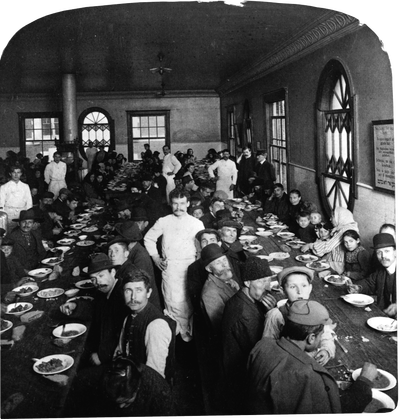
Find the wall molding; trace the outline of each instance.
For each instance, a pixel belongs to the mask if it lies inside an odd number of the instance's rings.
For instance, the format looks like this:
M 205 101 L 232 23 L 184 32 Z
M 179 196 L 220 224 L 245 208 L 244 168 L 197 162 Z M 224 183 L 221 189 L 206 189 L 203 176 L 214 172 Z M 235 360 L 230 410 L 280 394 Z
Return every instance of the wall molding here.
M 313 22 L 311 27 L 305 28 L 294 36 L 287 42 L 279 47 L 274 51 L 247 66 L 238 73 L 231 77 L 229 81 L 221 85 L 217 90 L 222 95 L 227 94 L 242 87 L 247 84 L 261 78 L 274 71 L 304 56 L 349 33 L 356 31 L 360 26 L 360 22 L 355 18 L 346 14 L 338 12 L 328 12 L 317 23 Z
M 294 167 L 295 167 L 302 170 L 308 171 L 314 173 L 316 173 L 316 170 L 311 168 L 300 165 L 295 163 L 289 162 L 288 165 Z

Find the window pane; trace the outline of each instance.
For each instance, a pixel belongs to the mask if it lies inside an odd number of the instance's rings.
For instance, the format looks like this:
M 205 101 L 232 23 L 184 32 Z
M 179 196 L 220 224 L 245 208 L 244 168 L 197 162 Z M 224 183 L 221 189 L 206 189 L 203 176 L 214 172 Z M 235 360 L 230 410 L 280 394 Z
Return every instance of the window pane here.
M 148 117 L 140 117 L 141 126 L 144 127 L 148 127 Z
M 133 128 L 132 131 L 133 138 L 140 138 L 140 128 Z
M 164 137 L 165 139 L 165 129 L 164 127 L 160 127 L 157 129 L 158 135 L 157 133 L 158 137 Z
M 151 128 L 149 129 L 150 137 L 157 137 L 157 128 Z
M 141 131 L 141 135 L 142 139 L 144 137 L 148 137 L 149 135 L 149 129 L 147 128 L 142 128 Z
M 149 126 L 152 127 L 156 127 L 157 123 L 157 118 L 154 116 L 150 116 L 149 119 Z
M 33 119 L 31 118 L 26 118 L 25 121 L 25 128 L 28 129 L 32 129 L 33 127 Z
M 132 117 L 132 127 L 138 128 L 139 126 L 140 128 L 140 118 L 138 117 Z
M 34 118 L 34 128 L 37 129 L 41 129 L 42 125 L 42 120 L 39 118 Z
M 160 127 L 164 127 L 165 125 L 165 116 L 157 116 L 157 125 Z

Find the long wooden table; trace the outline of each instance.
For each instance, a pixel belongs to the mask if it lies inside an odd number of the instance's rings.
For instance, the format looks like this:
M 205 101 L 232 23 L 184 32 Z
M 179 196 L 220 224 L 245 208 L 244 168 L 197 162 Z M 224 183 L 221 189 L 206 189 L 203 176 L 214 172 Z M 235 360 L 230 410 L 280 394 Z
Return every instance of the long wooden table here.
M 347 294 L 346 286 L 338 286 L 332 285 L 315 275 L 312 292 L 310 298 L 323 304 L 327 309 L 333 322 L 337 324 L 335 331 L 339 341 L 348 352 L 346 354 L 337 344 L 335 359 L 330 360 L 327 366 L 332 375 L 338 380 L 344 379 L 344 368 L 350 371 L 355 370 L 363 366 L 364 362 L 368 361 L 376 365 L 378 369 L 381 369 L 390 373 L 397 379 L 398 375 L 397 358 L 397 333 L 387 333 L 378 331 L 368 326 L 367 319 L 375 317 L 386 317 L 388 316 L 373 303 L 366 308 L 355 307 L 345 301 L 340 297 Z M 282 252 L 281 247 L 287 242 L 275 233 L 273 236 L 265 237 L 258 236 L 258 242 L 264 247 L 258 254 L 269 254 L 275 252 Z M 270 264 L 284 267 L 297 266 L 305 266 L 305 264 L 296 260 L 296 256 L 303 254 L 299 249 L 291 249 L 289 253 L 290 257 L 283 260 L 272 260 Z M 260 214 L 256 210 L 245 214 L 243 221 L 245 225 L 249 225 L 255 228 L 260 227 L 255 221 Z M 398 404 L 398 384 L 392 389 L 384 392 Z M 278 300 L 286 297 L 282 292 L 274 294 Z
M 73 339 L 69 343 L 62 347 L 55 345 L 52 333 L 54 326 L 61 322 L 72 323 L 77 321 L 70 320 L 60 312 L 59 308 L 68 298 L 64 294 L 54 299 L 37 298 L 36 293 L 28 297 L 18 299 L 21 301 L 33 303 L 33 310 L 40 310 L 44 312 L 41 318 L 35 320 L 25 325 L 26 329 L 21 340 L 15 342 L 12 348 L 1 350 L 1 394 L 2 402 L 15 393 L 22 393 L 23 401 L 9 414 L 1 415 L 5 417 L 18 418 L 41 417 L 62 417 L 64 405 L 81 360 L 91 321 L 80 321 L 88 327 L 88 331 L 82 335 Z M 86 247 L 80 247 L 75 244 L 71 245 L 71 250 L 67 252 L 61 265 L 63 269 L 61 276 L 55 280 L 46 282 L 36 281 L 40 290 L 57 287 L 67 290 L 80 280 L 88 278 L 83 274 L 79 276 L 72 276 L 72 269 L 77 266 L 81 268 L 88 266 L 88 258 L 91 252 L 100 250 L 96 246 L 102 239 L 93 239 L 103 232 L 99 230 L 88 235 L 88 240 L 95 240 L 95 245 Z M 39 358 L 56 354 L 69 354 L 74 360 L 74 365 L 69 369 L 61 374 L 68 376 L 68 383 L 64 386 L 53 382 L 34 372 L 32 358 Z M 3 318 L 12 321 L 14 328 L 22 323 L 18 316 L 3 314 Z M 12 328 L 1 335 L 1 339 L 11 339 Z M 86 289 L 79 291 L 78 295 L 93 295 L 93 290 Z M 54 257 L 54 253 L 48 252 L 48 257 Z

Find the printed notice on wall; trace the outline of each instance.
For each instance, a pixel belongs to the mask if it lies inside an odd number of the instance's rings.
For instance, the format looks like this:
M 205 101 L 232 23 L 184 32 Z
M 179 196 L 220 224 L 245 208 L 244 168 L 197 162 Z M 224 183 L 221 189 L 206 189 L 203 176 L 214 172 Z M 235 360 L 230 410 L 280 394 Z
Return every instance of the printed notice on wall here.
M 395 192 L 395 165 L 394 142 L 394 133 L 393 120 L 388 121 L 373 121 L 374 148 L 375 168 L 375 188 L 379 189 L 383 189 L 389 192 Z

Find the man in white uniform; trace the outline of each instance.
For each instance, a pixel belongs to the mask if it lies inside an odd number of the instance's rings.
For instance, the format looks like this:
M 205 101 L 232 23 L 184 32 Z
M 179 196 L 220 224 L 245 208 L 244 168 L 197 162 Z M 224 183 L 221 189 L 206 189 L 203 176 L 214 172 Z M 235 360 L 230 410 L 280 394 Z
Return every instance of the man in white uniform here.
M 45 182 L 49 185 L 48 190 L 54 194 L 54 199 L 57 199 L 60 189 L 67 188 L 67 185 L 65 179 L 66 174 L 67 170 L 67 164 L 61 161 L 61 154 L 56 151 L 53 155 L 54 161 L 47 164 L 45 169 L 44 176 Z
M 175 188 L 175 182 L 174 180 L 175 176 L 181 168 L 181 164 L 175 156 L 171 154 L 170 149 L 166 144 L 163 148 L 164 155 L 162 171 L 163 175 L 167 181 L 166 191 L 167 203 L 170 204 L 169 196 L 170 192 Z
M 20 180 L 22 173 L 22 169 L 18 166 L 11 166 L 10 170 L 11 180 L 0 187 L 0 209 L 3 209 L 7 213 L 8 221 L 7 229 L 10 233 L 10 230 L 19 224 L 11 220 L 18 219 L 21 211 L 29 209 L 32 207 L 32 198 L 29 186 Z
M 173 214 L 159 218 L 144 238 L 145 247 L 156 265 L 162 272 L 162 291 L 167 312 L 177 323 L 176 334 L 180 333 L 183 340 L 189 342 L 192 338 L 192 318 L 193 310 L 187 290 L 187 267 L 194 262 L 196 257 L 195 235 L 204 228 L 203 223 L 186 212 L 190 204 L 190 197 L 187 192 L 176 189 L 170 193 L 170 198 Z M 162 235 L 162 259 L 157 250 L 157 240 Z
M 92 141 L 89 141 L 88 145 L 90 146 L 85 151 L 87 158 L 87 167 L 89 173 L 91 171 L 98 151 L 96 147 L 94 147 L 94 145 Z
M 237 168 L 235 162 L 229 159 L 230 155 L 230 151 L 226 149 L 222 151 L 222 159 L 217 161 L 210 166 L 209 165 L 208 172 L 211 179 L 217 178 L 216 190 L 222 190 L 228 194 L 228 198 L 233 198 L 233 191 L 235 187 L 237 179 Z M 217 170 L 217 176 L 216 178 L 214 171 Z

